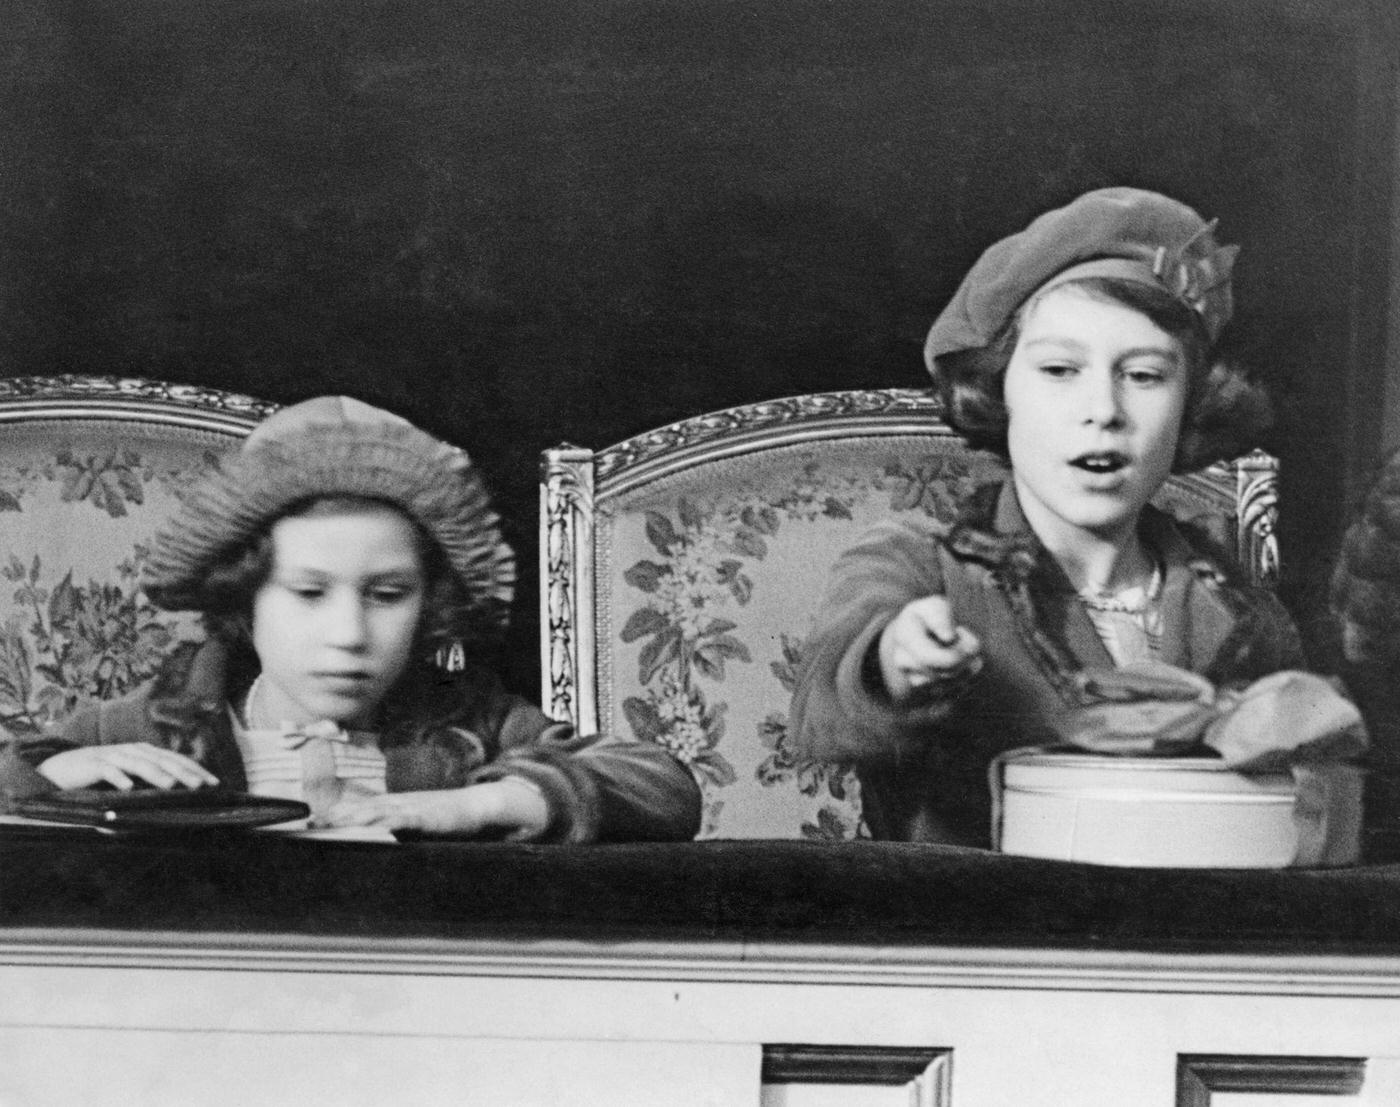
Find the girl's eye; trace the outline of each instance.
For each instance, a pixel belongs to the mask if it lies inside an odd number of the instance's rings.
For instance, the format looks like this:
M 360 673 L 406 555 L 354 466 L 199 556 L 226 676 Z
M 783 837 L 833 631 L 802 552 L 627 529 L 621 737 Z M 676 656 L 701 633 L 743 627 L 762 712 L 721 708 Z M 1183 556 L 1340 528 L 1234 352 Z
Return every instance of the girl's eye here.
M 384 586 L 371 589 L 368 594 L 371 601 L 377 604 L 386 606 L 398 604 L 407 601 L 413 594 L 415 589 L 405 586 Z
M 1124 372 L 1124 376 L 1133 384 L 1144 385 L 1156 385 L 1167 379 L 1164 371 L 1154 367 L 1142 366 L 1140 367 L 1130 367 Z
M 1038 367 L 1041 373 L 1053 378 L 1062 378 L 1070 376 L 1077 370 L 1075 365 L 1065 362 L 1045 362 Z
M 324 595 L 324 589 L 318 586 L 296 585 L 289 585 L 288 589 L 296 598 L 309 602 L 314 601 L 320 598 Z

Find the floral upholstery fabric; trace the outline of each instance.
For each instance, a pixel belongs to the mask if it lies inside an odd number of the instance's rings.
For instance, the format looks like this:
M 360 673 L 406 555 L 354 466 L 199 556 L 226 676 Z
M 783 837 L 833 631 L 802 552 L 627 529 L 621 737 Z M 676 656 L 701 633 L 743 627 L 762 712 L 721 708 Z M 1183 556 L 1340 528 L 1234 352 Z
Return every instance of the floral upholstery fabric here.
M 787 738 L 787 707 L 803 642 L 833 560 L 878 519 L 903 513 L 922 513 L 949 520 L 958 497 L 999 472 L 994 458 L 970 453 L 956 441 L 913 435 L 786 446 L 705 465 L 653 483 L 630 498 L 599 506 L 597 520 L 599 716 L 616 734 L 661 743 L 690 765 L 703 787 L 707 806 L 701 837 L 798 837 L 835 841 L 864 836 L 857 778 L 849 766 L 803 762 L 794 756 Z
M 33 734 L 65 716 L 81 699 L 117 697 L 152 675 L 160 659 L 180 639 L 201 637 L 193 618 L 156 610 L 137 588 L 151 535 L 174 508 L 178 492 L 220 453 L 239 442 L 234 435 L 133 421 L 56 419 L 8 424 L 0 440 L 0 634 L 0 725 L 11 735 Z
M 1003 474 L 996 458 L 969 450 L 956 439 L 910 434 L 783 445 L 696 466 L 598 504 L 595 521 L 598 694 L 599 721 L 619 735 L 662 744 L 691 766 L 705 791 L 704 838 L 799 837 L 828 841 L 864 837 L 858 781 L 851 766 L 803 762 L 791 751 L 786 716 L 802 645 L 834 559 L 879 519 L 919 513 L 950 522 L 958 500 L 973 487 Z M 1158 500 L 1181 517 L 1194 517 L 1223 541 L 1233 534 L 1229 505 L 1214 504 L 1214 515 L 1202 516 L 1203 502 L 1168 487 Z

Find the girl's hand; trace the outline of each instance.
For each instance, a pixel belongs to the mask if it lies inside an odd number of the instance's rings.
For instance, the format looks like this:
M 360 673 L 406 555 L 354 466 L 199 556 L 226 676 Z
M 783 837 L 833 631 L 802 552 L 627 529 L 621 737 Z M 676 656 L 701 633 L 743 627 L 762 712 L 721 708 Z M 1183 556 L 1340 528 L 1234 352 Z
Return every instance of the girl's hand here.
M 334 827 L 377 826 L 393 830 L 411 830 L 426 834 L 474 835 L 490 830 L 505 830 L 509 840 L 527 840 L 541 836 L 548 826 L 550 815 L 546 799 L 536 786 L 518 777 L 506 777 L 499 780 L 453 789 L 392 793 L 370 799 L 337 804 L 323 819 L 323 825 Z
M 920 689 L 980 671 L 982 664 L 981 643 L 973 632 L 956 624 L 951 607 L 944 596 L 928 596 L 908 603 L 880 635 L 878 652 L 881 674 L 887 691 L 896 702 L 903 702 Z
M 148 743 L 130 743 L 113 745 L 85 746 L 54 755 L 41 763 L 36 770 L 62 790 L 84 788 L 103 783 L 110 784 L 123 791 L 134 789 L 139 781 L 162 790 L 184 787 L 193 789 L 217 784 L 219 779 L 192 758 Z

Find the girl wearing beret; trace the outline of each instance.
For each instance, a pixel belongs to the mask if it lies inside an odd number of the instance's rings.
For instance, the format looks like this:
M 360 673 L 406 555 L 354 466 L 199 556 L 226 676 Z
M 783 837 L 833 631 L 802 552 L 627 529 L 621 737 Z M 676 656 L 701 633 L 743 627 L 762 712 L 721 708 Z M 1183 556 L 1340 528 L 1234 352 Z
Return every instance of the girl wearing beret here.
M 324 397 L 281 410 L 255 429 L 238 455 L 189 490 L 169 528 L 156 537 L 145 589 L 159 607 L 203 612 L 208 642 L 180 646 L 157 678 L 128 699 L 92 704 L 72 715 L 56 734 L 10 748 L 0 766 L 0 783 L 10 797 L 81 787 L 225 788 L 306 801 L 314 824 L 543 841 L 692 838 L 699 826 L 700 794 L 688 771 L 659 747 L 580 736 L 501 687 L 494 675 L 472 660 L 505 626 L 515 567 L 482 484 L 465 455 L 391 414 L 345 397 Z
M 1232 311 L 1230 280 L 1235 248 L 1218 246 L 1209 225 L 1191 208 L 1157 193 L 1116 187 L 1089 193 L 986 250 L 928 334 L 925 355 L 952 424 L 971 445 L 993 450 L 1010 464 L 1006 480 L 973 493 L 955 524 L 893 522 L 880 526 L 839 559 L 807 644 L 790 720 L 799 748 L 807 757 L 856 763 L 867 823 L 876 837 L 985 846 L 991 844 L 989 765 L 1009 748 L 1059 744 L 1075 711 L 1095 702 L 1088 674 L 1159 662 L 1232 688 L 1304 663 L 1298 635 L 1281 604 L 1267 590 L 1251 586 L 1207 543 L 1148 504 L 1167 477 L 1241 452 L 1268 418 L 1265 400 L 1215 349 Z

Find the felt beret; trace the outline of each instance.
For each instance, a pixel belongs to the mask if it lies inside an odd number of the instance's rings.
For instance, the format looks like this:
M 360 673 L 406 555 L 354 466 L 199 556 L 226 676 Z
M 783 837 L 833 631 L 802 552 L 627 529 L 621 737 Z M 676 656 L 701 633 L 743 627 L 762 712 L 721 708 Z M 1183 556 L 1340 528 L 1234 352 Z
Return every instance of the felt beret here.
M 1102 276 L 1118 277 L 1159 286 L 1197 312 L 1213 342 L 1232 316 L 1231 274 L 1238 247 L 1220 247 L 1214 239 L 1214 222 L 1208 223 L 1189 206 L 1158 193 L 1125 186 L 1090 191 L 1063 207 L 1043 213 L 1021 231 L 990 246 L 973 265 L 953 297 L 932 326 L 925 345 L 925 361 L 932 372 L 936 356 L 988 345 L 1025 301 L 1044 287 L 1081 277 Z
M 155 537 L 145 570 L 145 588 L 153 603 L 169 609 L 197 609 L 202 585 L 211 568 L 296 503 L 321 496 L 349 495 L 385 502 L 403 511 L 436 541 L 466 588 L 469 608 L 481 621 L 482 629 L 501 629 L 507 617 L 515 578 L 513 553 L 504 541 L 485 486 L 464 451 L 430 436 L 397 415 L 347 397 L 323 396 L 279 410 L 255 428 L 236 455 L 208 471 L 184 493 L 174 517 Z

